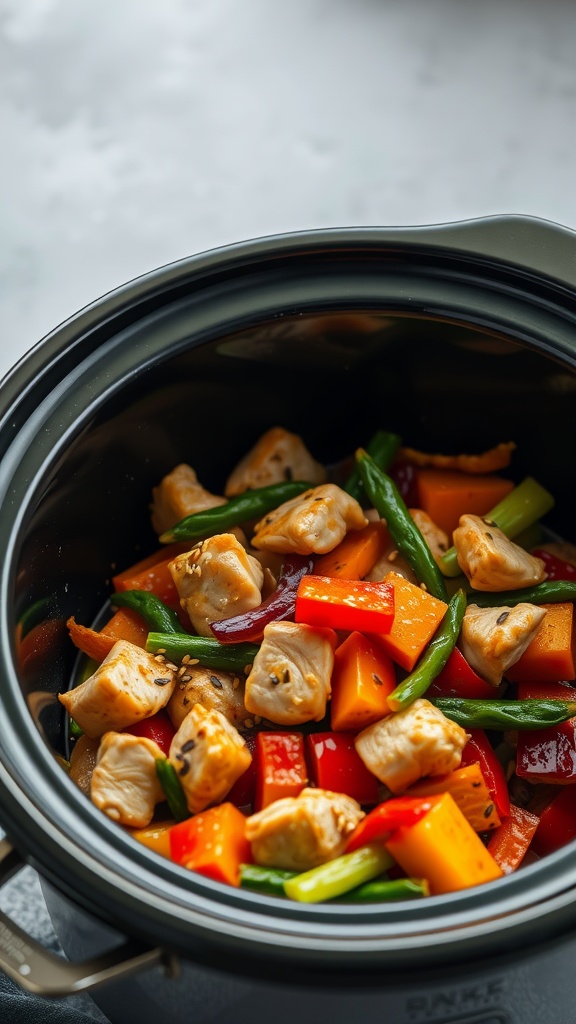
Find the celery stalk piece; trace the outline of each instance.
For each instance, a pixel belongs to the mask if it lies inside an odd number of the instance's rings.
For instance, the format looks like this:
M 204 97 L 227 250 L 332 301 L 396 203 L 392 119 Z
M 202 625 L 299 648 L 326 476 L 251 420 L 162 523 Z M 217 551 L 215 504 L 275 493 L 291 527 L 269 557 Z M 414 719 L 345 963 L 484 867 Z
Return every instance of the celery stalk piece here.
M 371 843 L 351 853 L 346 854 L 288 880 L 284 884 L 284 891 L 290 898 L 301 902 L 316 903 L 335 898 L 375 878 L 395 864 L 394 860 L 380 843 Z
M 532 477 L 527 477 L 483 518 L 497 526 L 508 538 L 513 539 L 544 516 L 554 506 L 555 502 L 551 494 Z M 461 572 L 457 559 L 455 547 L 451 547 L 438 562 L 443 575 L 450 577 L 458 576 Z

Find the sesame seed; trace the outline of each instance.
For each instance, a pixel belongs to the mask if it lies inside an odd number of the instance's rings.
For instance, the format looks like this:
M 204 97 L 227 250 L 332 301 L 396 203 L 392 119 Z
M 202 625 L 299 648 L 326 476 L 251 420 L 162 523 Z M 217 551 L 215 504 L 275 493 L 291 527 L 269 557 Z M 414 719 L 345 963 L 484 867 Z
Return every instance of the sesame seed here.
M 254 728 L 254 722 L 252 719 L 248 718 L 244 720 L 244 724 L 245 728 L 250 729 Z

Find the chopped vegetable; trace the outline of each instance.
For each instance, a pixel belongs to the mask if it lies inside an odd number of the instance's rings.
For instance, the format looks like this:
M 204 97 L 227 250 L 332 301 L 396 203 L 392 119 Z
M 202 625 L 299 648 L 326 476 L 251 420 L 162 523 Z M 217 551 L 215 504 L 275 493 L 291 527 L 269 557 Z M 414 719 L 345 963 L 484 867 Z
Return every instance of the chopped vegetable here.
M 501 869 L 504 875 L 510 874 L 520 866 L 530 846 L 533 837 L 539 825 L 540 818 L 525 809 L 514 804 L 510 804 L 510 817 L 491 835 L 487 847 L 488 851 L 492 856 Z
M 368 443 L 365 450 L 381 470 L 386 471 L 396 456 L 402 439 L 396 434 L 380 430 L 375 433 Z M 355 465 L 343 488 L 358 501 L 362 501 L 365 496 L 364 489 L 358 465 Z
M 287 896 L 300 902 L 316 903 L 335 898 L 378 876 L 392 866 L 393 859 L 380 844 L 375 843 L 363 847 L 352 853 L 348 853 L 288 880 L 284 884 L 284 889 Z
M 190 818 L 190 813 L 182 787 L 174 768 L 168 759 L 162 759 L 158 758 L 156 762 L 156 772 L 165 795 L 168 805 L 173 816 L 176 821 L 180 822 Z
M 355 734 L 351 732 L 315 732 L 307 735 L 305 739 L 306 753 L 312 780 L 317 787 L 333 792 L 343 793 L 353 798 L 361 805 L 372 805 L 378 802 L 379 785 L 375 775 L 367 769 L 357 752 L 354 744 Z
M 445 793 L 434 802 L 428 813 L 412 826 L 400 828 L 385 843 L 387 850 L 408 875 L 425 877 L 429 880 L 431 894 L 436 895 L 458 891 L 502 877 L 502 871 L 462 813 L 449 793 Z
M 250 847 L 245 835 L 245 817 L 232 803 L 226 802 L 201 812 L 173 827 L 170 831 L 170 844 L 172 860 L 191 870 L 195 871 L 216 881 L 235 886 L 240 885 L 240 865 L 251 860 Z
M 296 732 L 272 732 L 264 731 L 257 734 L 255 748 L 255 766 L 256 776 L 255 809 L 257 812 L 280 798 L 296 796 L 309 784 L 304 753 L 304 735 Z
M 532 851 L 540 858 L 559 849 L 576 838 L 576 786 L 571 785 L 561 788 L 558 794 L 542 812 L 531 846 Z
M 572 716 L 576 715 L 576 702 L 550 702 L 533 701 L 539 707 L 552 703 L 563 705 L 571 705 L 571 716 L 564 716 L 569 720 L 544 728 L 540 727 L 528 733 L 522 733 L 518 736 L 516 774 L 534 783 L 539 782 L 567 784 L 576 782 L 576 719 Z
M 123 731 L 134 735 L 153 740 L 168 758 L 170 746 L 176 731 L 166 711 L 162 710 L 154 715 L 125 728 Z
M 313 561 L 310 557 L 293 554 L 287 554 L 284 559 L 283 565 L 276 589 L 272 595 L 255 608 L 242 614 L 211 623 L 210 627 L 217 640 L 224 644 L 258 641 L 262 638 L 265 626 L 271 622 L 293 618 L 299 582 L 312 571 Z
M 480 766 L 483 777 L 487 785 L 499 816 L 502 820 L 510 814 L 510 799 L 505 774 L 500 762 L 484 731 L 479 729 L 470 729 L 468 741 L 462 752 L 462 767 L 476 763 Z
M 368 523 L 363 529 L 355 531 L 349 531 L 343 541 L 330 552 L 315 559 L 313 573 L 318 576 L 333 577 L 350 580 L 361 580 L 368 574 L 385 551 L 390 542 L 390 538 L 386 525 L 381 521 Z
M 135 590 L 124 590 L 111 595 L 110 599 L 112 604 L 117 607 L 131 609 L 139 614 L 145 621 L 149 630 L 162 633 L 181 633 L 181 624 L 177 614 L 151 591 L 133 589 Z
M 474 831 L 481 833 L 494 830 L 501 824 L 498 813 L 479 764 L 475 763 L 457 769 L 443 776 L 428 777 L 419 781 L 407 790 L 405 796 L 422 797 L 449 792 Z
M 209 536 L 226 532 L 232 527 L 267 514 L 283 503 L 301 494 L 312 487 L 310 483 L 298 481 L 288 481 L 282 483 L 274 484 L 248 491 L 232 498 L 224 504 L 187 516 L 160 536 L 159 540 L 163 543 L 170 543 L 176 540 L 200 540 Z
M 542 548 L 536 548 L 530 553 L 544 561 L 546 571 L 548 580 L 576 581 L 576 565 L 561 558 Z
M 466 608 L 466 595 L 459 589 L 450 601 L 445 615 L 438 629 L 432 638 L 423 656 L 412 673 L 398 685 L 388 697 L 388 706 L 394 712 L 406 707 L 416 699 L 423 696 L 434 679 L 445 665 L 447 660 L 457 641 Z
M 120 639 L 125 640 L 140 647 L 145 647 L 148 630 L 146 623 L 138 613 L 129 609 L 122 609 L 115 614 L 100 632 L 78 624 L 73 616 L 66 621 L 70 637 L 75 646 L 90 658 L 99 663 L 109 654 L 116 642 Z
M 466 513 L 485 517 L 497 503 L 502 501 L 514 488 L 513 481 L 493 475 L 475 475 L 454 470 L 446 470 L 431 468 L 424 468 L 417 471 L 417 481 L 419 504 L 430 516 L 436 524 L 450 536 L 458 525 L 460 516 Z
M 136 840 L 156 853 L 170 859 L 170 831 L 176 822 L 168 821 L 161 824 L 152 824 L 145 828 L 131 830 L 130 835 Z
M 298 587 L 295 611 L 295 621 L 312 626 L 325 627 L 337 630 L 357 630 L 372 633 L 389 633 L 394 617 L 394 590 L 387 582 L 377 583 L 366 581 L 354 581 L 309 575 L 302 578 Z
M 502 730 L 539 730 L 546 726 L 557 725 L 576 715 L 576 702 L 561 700 L 538 701 L 534 700 L 470 700 L 458 698 L 435 698 L 430 702 L 444 713 L 446 717 L 466 728 Z
M 169 661 L 179 663 L 187 656 L 192 663 L 196 660 L 205 667 L 227 669 L 234 671 L 242 671 L 253 662 L 259 649 L 259 645 L 249 644 L 234 644 L 224 645 L 215 640 L 186 634 L 158 633 L 150 632 L 146 642 L 146 650 L 151 653 L 163 653 Z
M 387 698 L 396 686 L 395 670 L 391 659 L 377 644 L 361 633 L 356 631 L 351 633 L 335 652 L 332 679 L 332 696 L 330 705 L 331 727 L 336 731 L 360 729 L 381 718 L 390 711 Z
M 576 679 L 576 637 L 573 620 L 574 603 L 565 602 L 546 606 L 546 615 L 538 631 L 518 661 L 508 669 L 506 674 L 509 681 L 513 682 L 537 680 L 543 682 L 570 681 Z
M 459 648 L 455 647 L 451 652 L 445 665 L 441 672 L 437 675 L 428 691 L 428 699 L 438 696 L 445 697 L 462 697 L 472 699 L 482 698 L 491 700 L 494 696 L 494 687 L 479 676 L 469 664 Z
M 441 600 L 446 601 L 446 590 L 442 575 L 426 542 L 411 516 L 392 478 L 383 473 L 366 452 L 361 449 L 355 455 L 365 490 L 372 503 L 386 523 L 389 531 L 400 553 L 405 557 L 416 573 L 420 581 L 432 595 Z
M 471 455 L 467 454 L 451 455 L 425 453 L 409 447 L 400 448 L 399 457 L 408 461 L 420 467 L 433 467 L 437 469 L 458 471 L 467 474 L 492 474 L 510 465 L 512 453 L 516 448 L 515 442 L 504 442 L 480 454 Z
M 383 582 L 393 587 L 395 612 L 392 627 L 389 632 L 378 637 L 378 642 L 394 661 L 411 673 L 445 615 L 448 607 L 446 603 L 437 599 L 396 572 L 390 572 L 385 577 Z
M 478 512 L 488 522 L 493 522 L 508 538 L 513 539 L 544 516 L 554 505 L 554 499 L 550 493 L 531 477 L 527 477 L 485 514 Z M 457 560 L 456 549 L 452 546 L 440 562 L 442 572 L 447 576 L 458 576 L 461 571 Z M 471 512 L 471 509 L 463 509 L 463 512 Z
M 470 600 L 480 607 L 484 608 L 493 607 L 498 607 L 502 605 L 511 606 L 526 602 L 537 605 L 570 602 L 576 601 L 576 581 L 556 581 L 546 581 L 533 587 L 496 593 L 476 593 L 470 596 Z
M 366 902 L 388 902 L 397 900 L 419 898 L 429 896 L 430 890 L 427 879 L 421 878 L 400 878 L 390 880 L 378 879 L 365 883 L 350 891 L 341 901 L 354 903 Z
M 421 796 L 403 796 L 390 799 L 380 804 L 375 808 L 359 823 L 346 844 L 346 852 L 350 853 L 376 841 L 384 841 L 394 832 L 401 828 L 410 827 L 422 819 L 441 798 L 438 794 Z
M 269 868 L 252 864 L 240 864 L 240 887 L 252 890 L 268 895 L 285 897 L 284 882 L 297 876 L 298 872 L 276 868 Z

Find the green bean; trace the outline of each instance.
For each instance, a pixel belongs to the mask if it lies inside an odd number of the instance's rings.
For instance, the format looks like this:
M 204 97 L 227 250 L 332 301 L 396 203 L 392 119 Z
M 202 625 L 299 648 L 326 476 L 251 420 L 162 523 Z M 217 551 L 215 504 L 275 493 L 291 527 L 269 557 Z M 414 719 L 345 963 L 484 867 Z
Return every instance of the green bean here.
M 167 758 L 157 758 L 155 763 L 157 776 L 164 793 L 171 812 L 175 820 L 178 822 L 185 820 L 191 816 L 180 781 L 172 764 Z
M 554 497 L 532 477 L 528 477 L 482 518 L 498 527 L 508 538 L 513 539 L 544 516 L 554 505 Z M 440 568 L 445 576 L 458 576 L 462 572 L 458 563 L 455 547 L 451 547 L 440 559 Z
M 430 892 L 428 880 L 424 879 L 407 877 L 392 880 L 378 879 L 366 883 L 352 890 L 345 896 L 341 898 L 340 902 L 383 902 L 429 896 Z
M 468 602 L 475 604 L 482 608 L 508 606 L 514 606 L 523 602 L 534 604 L 568 602 L 576 601 L 576 581 L 550 580 L 532 587 L 510 591 L 490 592 L 483 592 L 473 591 L 468 594 Z
M 401 444 L 401 438 L 395 434 L 379 430 L 372 436 L 365 449 L 380 469 L 386 471 Z M 356 464 L 343 487 L 350 496 L 361 502 L 364 496 L 364 490 L 358 466 Z
M 69 722 L 69 734 L 71 739 L 77 740 L 84 734 L 82 729 L 74 719 L 70 717 Z
M 446 589 L 442 575 L 422 534 L 412 519 L 394 481 L 381 470 L 364 450 L 359 449 L 356 454 L 357 463 L 365 490 L 370 500 L 379 513 L 386 521 L 388 529 L 399 551 L 408 561 L 430 594 L 442 600 L 447 601 Z
M 111 595 L 110 600 L 115 607 L 127 607 L 136 611 L 144 618 L 151 630 L 160 633 L 181 633 L 182 626 L 176 613 L 154 594 L 148 591 L 133 589 L 115 593 Z
M 240 869 L 240 887 L 254 890 L 267 895 L 285 896 L 284 881 L 297 876 L 297 872 L 280 869 L 269 868 L 251 864 L 241 864 Z
M 232 644 L 220 644 L 217 640 L 181 633 L 177 634 L 150 632 L 147 639 L 146 650 L 151 653 L 164 653 L 169 661 L 180 663 L 187 654 L 191 660 L 198 661 L 203 667 L 241 672 L 254 661 L 260 645 L 246 643 Z
M 535 730 L 556 725 L 576 716 L 576 701 L 528 699 L 524 700 L 487 700 L 444 697 L 431 699 L 431 703 L 443 712 L 445 716 L 465 728 L 475 728 L 507 731 L 523 730 Z
M 380 843 L 373 843 L 362 847 L 285 881 L 284 890 L 287 896 L 300 902 L 315 903 L 338 897 L 364 883 L 377 877 L 390 868 L 395 862 Z
M 401 710 L 423 695 L 436 677 L 443 669 L 450 654 L 457 642 L 466 608 L 466 595 L 460 590 L 451 598 L 446 612 L 439 627 L 428 645 L 425 653 L 415 668 L 394 690 L 387 699 L 389 708 L 393 711 Z
M 187 516 L 161 535 L 159 539 L 162 543 L 186 540 L 197 540 L 223 532 L 246 521 L 264 516 L 288 500 L 293 498 L 312 488 L 312 484 L 301 481 L 284 482 L 250 490 L 232 498 L 224 504 L 205 510 Z

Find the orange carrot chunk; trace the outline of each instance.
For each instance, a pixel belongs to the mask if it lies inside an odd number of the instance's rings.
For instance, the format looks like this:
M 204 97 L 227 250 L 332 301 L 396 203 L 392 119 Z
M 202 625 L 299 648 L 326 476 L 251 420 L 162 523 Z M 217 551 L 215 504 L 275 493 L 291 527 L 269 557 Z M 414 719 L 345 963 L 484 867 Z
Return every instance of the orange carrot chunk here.
M 473 763 L 443 775 L 424 778 L 407 789 L 403 795 L 407 797 L 416 796 L 430 796 L 446 792 L 450 793 L 456 803 L 475 832 L 481 833 L 497 829 L 501 822 L 479 764 Z
M 433 521 L 450 536 L 459 523 L 460 516 L 467 513 L 482 516 L 486 514 L 504 498 L 514 487 L 514 482 L 494 475 L 475 475 L 452 471 L 426 468 L 417 470 L 417 487 L 420 507 L 426 511 Z
M 549 682 L 570 681 L 576 679 L 576 637 L 573 620 L 574 604 L 570 602 L 541 606 L 546 609 L 546 615 L 542 622 L 538 631 L 519 660 L 507 670 L 506 677 L 511 682 Z
M 334 731 L 359 730 L 390 713 L 386 699 L 396 686 L 396 678 L 394 666 L 389 656 L 374 642 L 359 632 L 352 632 L 336 651 L 332 676 L 331 727 Z
M 76 623 L 74 616 L 66 621 L 70 637 L 76 647 L 88 656 L 99 662 L 103 661 L 118 640 L 124 640 L 134 644 L 144 649 L 149 631 L 144 619 L 136 612 L 131 609 L 124 608 L 117 611 L 100 632 Z
M 314 574 L 319 576 L 332 577 L 353 580 L 361 580 L 368 574 L 391 542 L 388 531 L 384 523 L 380 521 L 369 524 L 361 530 L 355 531 L 349 531 L 343 541 L 332 551 L 316 559 L 314 565 Z
M 394 620 L 389 634 L 378 634 L 378 643 L 389 655 L 392 659 L 409 672 L 413 669 L 420 656 L 436 631 L 447 610 L 447 604 L 429 594 L 421 588 L 411 583 L 395 572 L 390 572 L 385 577 L 383 582 L 392 585 L 394 593 Z

